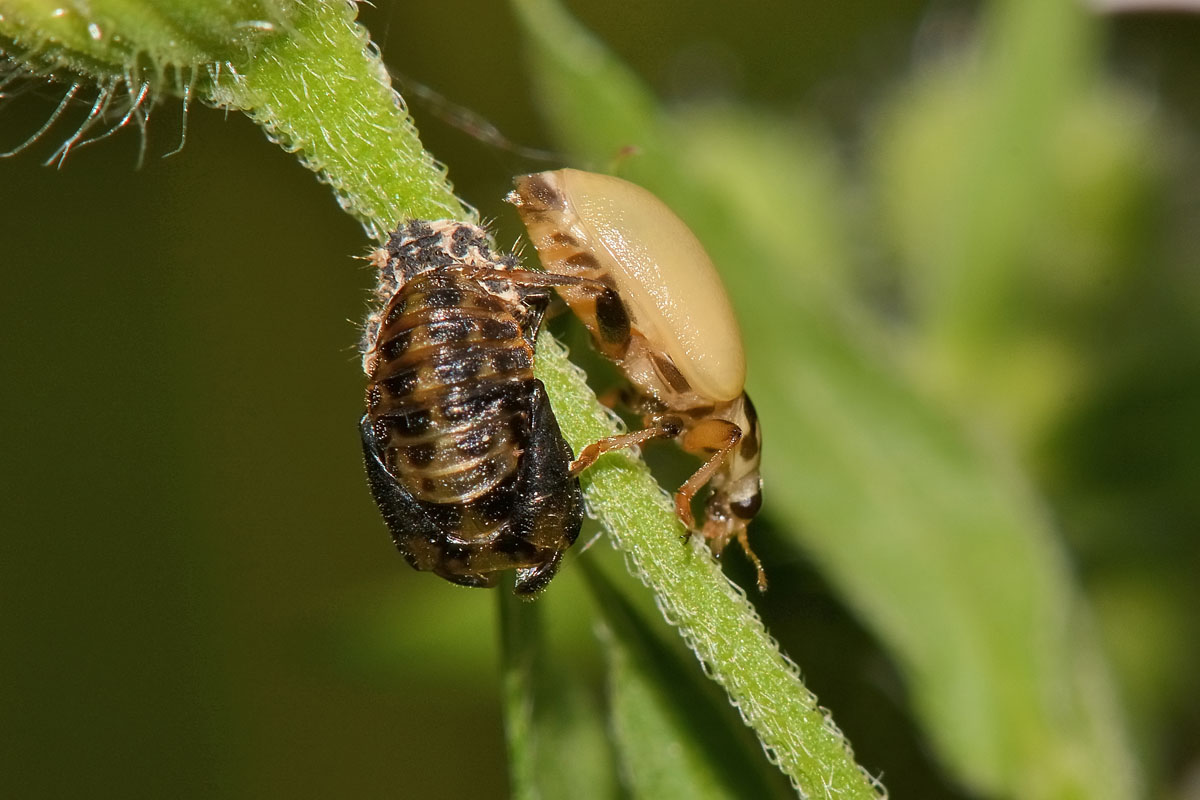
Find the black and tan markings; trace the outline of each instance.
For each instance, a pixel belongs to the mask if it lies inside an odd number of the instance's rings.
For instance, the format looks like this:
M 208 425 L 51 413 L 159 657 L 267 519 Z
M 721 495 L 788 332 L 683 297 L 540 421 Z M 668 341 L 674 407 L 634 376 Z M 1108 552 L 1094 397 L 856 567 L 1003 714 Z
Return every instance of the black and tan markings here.
M 571 471 L 572 452 L 559 431 L 542 383 L 533 376 L 533 345 L 549 296 L 547 275 L 521 271 L 513 255 L 493 253 L 484 229 L 453 221 L 411 222 L 400 227 L 371 259 L 380 274 L 373 309 L 365 324 L 363 367 L 369 379 L 361 431 L 370 488 L 399 550 L 412 566 L 465 586 L 494 587 L 502 570 L 517 569 L 516 593 L 535 594 L 552 578 L 566 549 L 576 540 L 584 510 L 578 480 Z
M 673 438 L 685 449 L 706 461 L 679 489 L 675 496 L 677 514 L 690 531 L 697 528 L 691 507 L 694 496 L 706 484 L 711 485 L 702 532 L 716 555 L 735 537 L 757 569 L 759 589 L 767 587 L 763 566 L 748 544 L 746 529 L 762 503 L 760 473 L 761 431 L 753 405 L 743 390 L 745 366 L 737 327 L 715 269 L 694 236 L 666 206 L 644 190 L 617 179 L 570 170 L 519 176 L 508 198 L 517 208 L 547 272 L 584 277 L 586 284 L 558 286 L 558 292 L 591 332 L 597 349 L 617 364 L 630 381 L 629 406 L 643 415 L 644 430 L 598 442 L 582 450 L 576 465 L 583 468 L 605 451 L 656 438 Z M 703 343 L 689 349 L 686 341 Z

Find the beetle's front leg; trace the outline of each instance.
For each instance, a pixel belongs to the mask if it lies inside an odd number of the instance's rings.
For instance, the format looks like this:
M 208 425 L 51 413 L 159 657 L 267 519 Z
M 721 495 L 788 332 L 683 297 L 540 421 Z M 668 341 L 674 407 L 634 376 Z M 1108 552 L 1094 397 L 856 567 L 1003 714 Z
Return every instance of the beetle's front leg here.
M 735 424 L 723 419 L 709 418 L 700 421 L 685 430 L 679 438 L 680 445 L 685 451 L 702 456 L 708 455 L 708 459 L 676 492 L 675 503 L 678 516 L 691 531 L 695 526 L 695 519 L 692 510 L 692 501 L 697 492 L 713 478 L 714 474 L 726 464 L 742 437 L 742 429 Z

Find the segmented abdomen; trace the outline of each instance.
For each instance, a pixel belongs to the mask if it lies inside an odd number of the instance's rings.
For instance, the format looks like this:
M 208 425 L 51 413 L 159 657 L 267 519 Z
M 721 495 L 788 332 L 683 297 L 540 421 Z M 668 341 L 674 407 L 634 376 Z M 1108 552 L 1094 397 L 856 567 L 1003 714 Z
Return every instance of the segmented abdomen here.
M 435 515 L 455 514 L 462 519 L 441 521 L 467 541 L 490 533 L 512 506 L 516 467 L 528 440 L 528 398 L 532 390 L 532 350 L 522 336 L 520 325 L 503 302 L 473 282 L 453 273 L 431 271 L 416 276 L 399 291 L 385 310 L 369 374 L 367 413 L 386 467 L 413 498 L 434 508 Z

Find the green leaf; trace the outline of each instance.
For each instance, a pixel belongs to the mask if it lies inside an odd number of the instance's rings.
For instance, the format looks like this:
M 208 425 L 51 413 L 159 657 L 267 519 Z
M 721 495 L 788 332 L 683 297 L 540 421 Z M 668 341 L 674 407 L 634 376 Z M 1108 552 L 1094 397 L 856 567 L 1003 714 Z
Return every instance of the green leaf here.
M 503 695 L 502 699 L 509 753 L 511 796 L 516 800 L 552 800 L 557 797 L 578 800 L 609 800 L 618 797 L 614 763 L 601 711 L 576 674 L 566 672 L 550 658 L 543 632 L 543 616 L 548 605 L 562 599 L 558 584 L 564 580 L 560 575 L 552 592 L 547 592 L 538 602 L 528 602 L 513 595 L 510 580 L 499 593 Z
M 890 103 L 874 128 L 874 162 L 885 228 L 914 311 L 912 363 L 931 388 L 1002 423 L 1022 448 L 1034 447 L 1050 425 L 1088 389 L 1089 349 L 1099 330 L 1112 322 L 1095 318 L 1126 291 L 1146 243 L 1138 223 L 1159 157 L 1146 108 L 1102 81 L 1093 44 L 1098 23 L 1077 3 L 1050 2 L 1041 4 L 999 3 L 987 17 L 989 37 L 911 80 Z
M 580 563 L 604 623 L 597 629 L 608 665 L 608 683 L 612 734 L 631 796 L 638 798 L 762 798 L 792 796 L 785 784 L 773 782 L 764 770 L 769 768 L 730 727 L 731 711 L 717 707 L 709 693 L 694 682 L 695 664 L 686 662 L 660 640 L 648 623 L 606 578 L 593 559 Z
M 819 563 L 894 654 L 907 675 L 928 734 L 954 768 L 981 786 L 1017 797 L 1068 797 L 1084 785 L 1096 796 L 1128 797 L 1131 766 L 1115 705 L 1083 603 L 1066 572 L 1045 509 L 1002 448 L 976 440 L 950 410 L 929 402 L 873 343 L 878 329 L 863 323 L 862 309 L 828 308 L 840 298 L 812 280 L 804 246 L 789 257 L 783 250 L 796 231 L 821 230 L 831 203 L 807 193 L 825 188 L 815 180 L 765 181 L 786 154 L 780 142 L 771 147 L 764 122 L 692 113 L 678 151 L 694 166 L 692 196 L 679 201 L 719 264 L 742 265 L 724 273 L 741 313 L 752 364 L 751 389 L 765 426 L 766 509 Z M 749 192 L 752 185 L 764 193 L 759 202 L 790 211 L 786 222 L 768 226 L 727 200 Z M 1076 770 L 1081 749 L 1113 770 L 1091 785 L 1096 770 Z M 803 153 L 807 137 L 797 137 L 795 151 Z M 1046 696 L 1058 697 L 1062 706 L 1046 705 Z
M 655 138 L 657 109 L 654 98 L 644 90 L 636 76 L 622 64 L 611 57 L 604 46 L 585 31 L 553 0 L 512 0 L 530 47 L 525 48 L 531 78 L 545 105 L 554 109 L 546 118 L 560 140 L 571 144 L 577 156 L 594 168 L 611 163 L 626 145 L 635 146 L 643 153 L 659 150 L 663 143 Z M 612 130 L 623 131 L 629 138 L 613 147 Z M 599 116 L 607 121 L 598 128 L 592 124 Z

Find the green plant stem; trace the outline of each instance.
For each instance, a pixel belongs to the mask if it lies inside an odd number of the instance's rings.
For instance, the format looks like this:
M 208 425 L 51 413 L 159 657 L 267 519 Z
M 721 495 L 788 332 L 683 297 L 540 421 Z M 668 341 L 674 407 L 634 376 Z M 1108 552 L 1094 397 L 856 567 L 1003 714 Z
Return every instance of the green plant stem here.
M 353 21 L 354 7 L 344 3 L 322 3 L 295 17 L 292 34 L 273 38 L 243 64 L 236 64 L 218 83 L 211 98 L 214 103 L 247 112 L 283 148 L 294 153 L 332 189 L 343 208 L 361 221 L 375 240 L 382 240 L 401 220 L 453 218 L 476 221 L 475 211 L 458 200 L 446 178 L 446 170 L 424 150 L 412 121 L 391 86 L 389 75 L 363 28 Z
M 502 702 L 504 709 L 505 736 L 508 746 L 511 795 L 514 800 L 538 800 L 537 747 L 534 700 L 541 671 L 539 662 L 542 658 L 541 609 L 534 603 L 523 609 L 511 594 L 512 580 L 507 580 L 503 586 L 504 595 L 499 602 L 501 650 L 505 668 L 502 675 Z
M 746 721 L 755 731 L 771 759 L 805 796 L 817 798 L 875 798 L 878 786 L 856 765 L 849 744 L 802 682 L 796 665 L 780 652 L 742 590 L 727 579 L 705 546 L 695 536 L 686 544 L 682 541 L 685 531 L 675 515 L 673 507 L 644 464 L 623 453 L 608 453 L 582 476 L 590 511 L 602 521 L 616 547 L 625 553 L 629 569 L 654 591 L 661 612 L 679 631 L 711 677 L 723 687 Z M 610 414 L 587 390 L 582 372 L 566 359 L 564 348 L 545 334 L 540 338 L 537 373 L 546 385 L 563 432 L 575 448 L 617 431 Z

